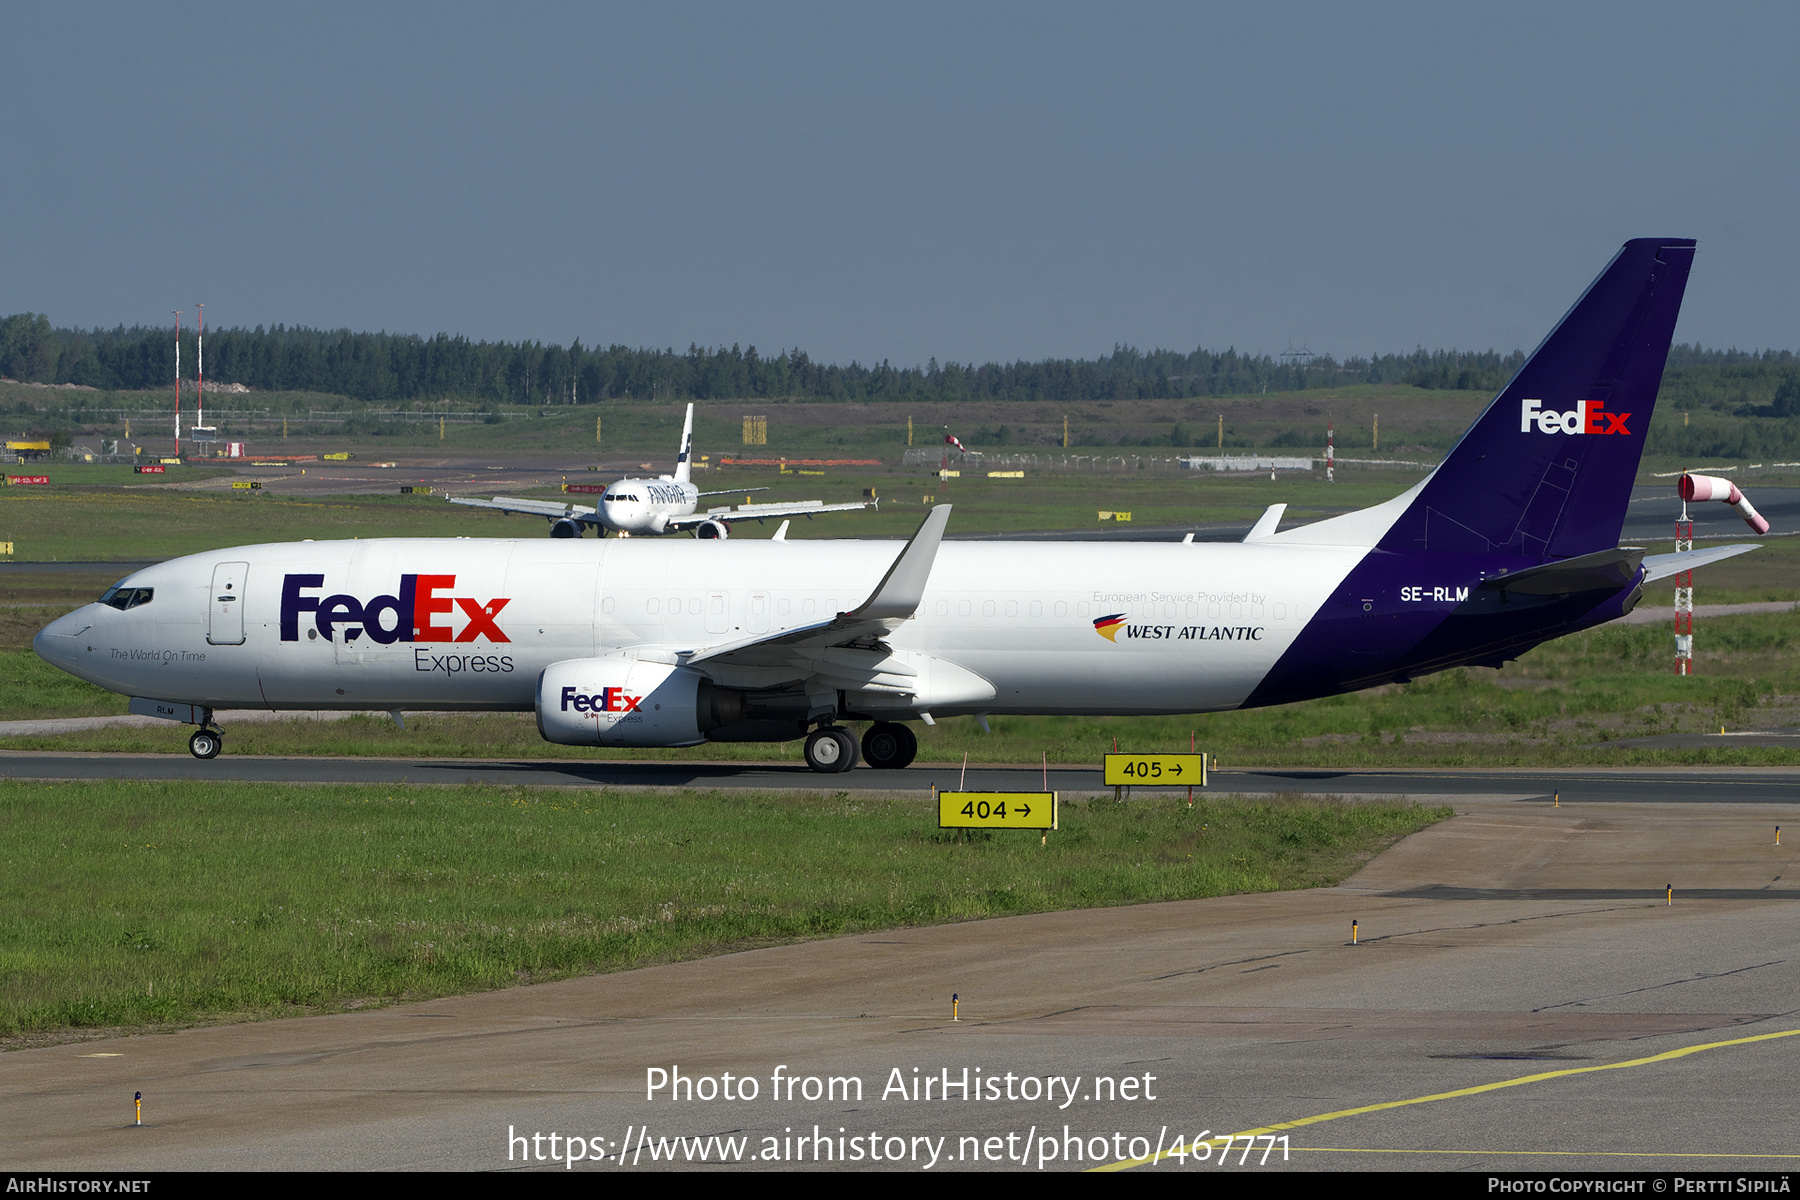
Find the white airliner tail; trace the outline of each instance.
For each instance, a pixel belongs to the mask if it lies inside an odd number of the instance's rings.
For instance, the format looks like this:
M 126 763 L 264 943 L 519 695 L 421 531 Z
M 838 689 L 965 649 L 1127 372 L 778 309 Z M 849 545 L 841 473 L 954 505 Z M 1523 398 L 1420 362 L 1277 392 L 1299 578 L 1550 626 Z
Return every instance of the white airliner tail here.
M 694 410 L 694 405 L 690 403 L 687 407 L 680 448 L 673 475 L 673 481 L 680 483 L 688 483 L 691 479 L 691 459 Z

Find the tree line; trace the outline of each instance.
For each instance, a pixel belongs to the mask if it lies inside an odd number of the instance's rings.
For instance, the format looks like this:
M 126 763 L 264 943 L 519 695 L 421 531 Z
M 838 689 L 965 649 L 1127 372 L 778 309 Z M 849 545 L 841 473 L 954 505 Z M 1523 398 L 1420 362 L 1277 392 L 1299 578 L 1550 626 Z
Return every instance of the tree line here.
M 616 400 L 1040 401 L 1065 404 L 1114 400 L 1175 399 L 1392 383 L 1428 389 L 1497 390 L 1523 364 L 1524 352 L 1424 350 L 1346 358 L 1255 355 L 1234 350 L 1144 351 L 1124 345 L 1099 358 L 969 364 L 929 362 L 925 367 L 818 363 L 798 347 L 767 356 L 752 347 L 665 349 L 477 341 L 460 336 L 329 331 L 281 326 L 210 330 L 207 340 L 207 379 L 261 390 L 326 393 L 386 405 L 450 399 L 477 404 L 588 404 Z M 0 319 L 0 374 L 18 381 L 77 384 L 108 390 L 167 388 L 174 376 L 173 330 L 140 326 L 88 331 L 54 328 L 44 314 L 23 313 Z M 1800 362 L 1791 351 L 1744 352 L 1677 345 L 1670 357 L 1662 407 L 1781 418 L 1800 417 Z M 191 381 L 198 358 L 193 331 L 183 332 L 182 373 Z
M 1038 400 L 1058 403 L 1222 395 L 1363 383 L 1403 383 L 1432 388 L 1497 388 L 1517 368 L 1523 355 L 1422 350 L 1337 361 L 1329 357 L 1285 361 L 1236 351 L 1144 351 L 1121 345 L 1104 357 L 987 364 L 929 363 L 923 367 L 819 363 L 799 347 L 764 356 L 754 347 L 664 349 L 476 341 L 443 333 L 433 337 L 261 326 L 208 331 L 206 363 L 207 379 L 269 391 L 311 391 L 388 404 L 440 397 L 495 404 L 586 404 L 617 399 L 730 399 L 879 401 Z M 20 314 L 0 320 L 0 373 L 19 381 L 79 384 L 111 391 L 167 387 L 175 375 L 173 330 L 141 327 L 86 331 L 54 328 L 42 314 Z M 196 335 L 189 329 L 182 334 L 182 375 L 192 380 L 197 359 Z

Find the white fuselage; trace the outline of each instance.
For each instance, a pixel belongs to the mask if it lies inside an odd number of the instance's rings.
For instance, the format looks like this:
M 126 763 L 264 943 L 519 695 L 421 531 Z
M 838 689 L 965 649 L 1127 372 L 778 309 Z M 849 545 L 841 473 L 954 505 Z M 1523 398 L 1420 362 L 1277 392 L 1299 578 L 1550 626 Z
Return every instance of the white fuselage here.
M 857 541 L 440 540 L 380 539 L 259 545 L 189 556 L 138 571 L 121 586 L 153 589 L 150 600 L 124 610 L 95 603 L 60 618 L 38 636 L 34 647 L 48 661 L 104 688 L 129 695 L 213 707 L 481 710 L 531 709 L 539 673 L 554 662 L 608 654 L 673 663 L 679 654 L 828 620 L 871 594 L 895 559 L 900 543 Z M 884 639 L 898 655 L 952 664 L 992 684 L 991 699 L 931 706 L 947 712 L 1117 714 L 1218 710 L 1241 704 L 1365 552 L 1353 547 L 1244 544 L 946 542 L 940 548 L 917 612 Z M 773 686 L 752 667 L 711 671 L 722 686 Z
M 660 534 L 666 532 L 670 518 L 688 516 L 696 511 L 699 493 L 693 484 L 667 478 L 657 479 L 623 479 L 607 488 L 597 508 L 597 516 L 603 526 L 614 531 L 633 535 Z

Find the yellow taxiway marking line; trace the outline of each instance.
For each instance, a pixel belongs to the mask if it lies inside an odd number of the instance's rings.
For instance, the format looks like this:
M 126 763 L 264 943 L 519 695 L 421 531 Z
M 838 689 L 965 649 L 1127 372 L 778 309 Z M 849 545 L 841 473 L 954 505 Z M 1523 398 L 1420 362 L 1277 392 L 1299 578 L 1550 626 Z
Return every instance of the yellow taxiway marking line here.
M 1352 1116 L 1467 1096 L 1565 1077 L 1604 1071 L 1625 1069 L 1673 1060 L 1704 1051 L 1800 1035 L 1800 1029 L 1795 1029 L 1680 1048 L 1641 1058 L 1601 1065 L 1544 1072 L 1467 1088 L 1402 1100 L 1384 1102 L 1307 1117 L 1200 1141 L 1149 1157 L 1125 1160 L 1089 1169 L 1098 1172 L 1117 1171 L 1153 1163 L 1176 1154 L 1192 1154 L 1199 1148 L 1233 1144 L 1237 1138 L 1253 1138 Z

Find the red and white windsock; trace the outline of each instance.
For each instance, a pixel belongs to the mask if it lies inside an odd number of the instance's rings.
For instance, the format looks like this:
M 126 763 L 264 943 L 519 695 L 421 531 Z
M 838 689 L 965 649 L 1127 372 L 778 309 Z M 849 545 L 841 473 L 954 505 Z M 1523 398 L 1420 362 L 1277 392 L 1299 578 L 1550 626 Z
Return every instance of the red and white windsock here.
M 952 445 L 961 452 L 967 453 L 964 446 L 955 435 L 946 432 L 945 437 L 945 444 Z
M 1684 474 L 1678 483 L 1678 491 L 1684 501 L 1719 500 L 1730 504 L 1757 534 L 1766 534 L 1770 528 L 1769 522 L 1758 513 L 1734 482 L 1721 478 L 1702 475 Z

